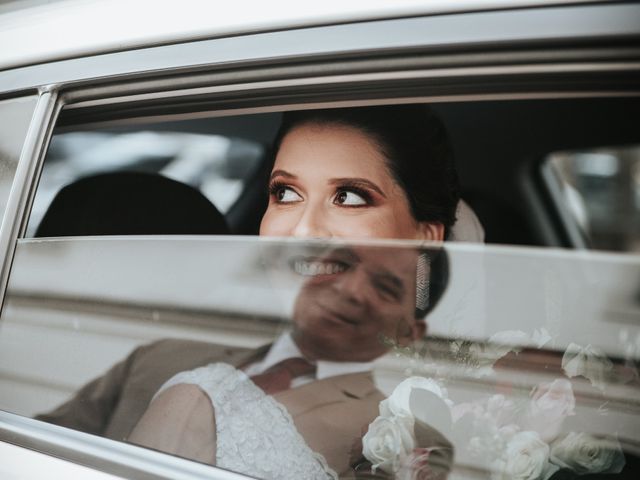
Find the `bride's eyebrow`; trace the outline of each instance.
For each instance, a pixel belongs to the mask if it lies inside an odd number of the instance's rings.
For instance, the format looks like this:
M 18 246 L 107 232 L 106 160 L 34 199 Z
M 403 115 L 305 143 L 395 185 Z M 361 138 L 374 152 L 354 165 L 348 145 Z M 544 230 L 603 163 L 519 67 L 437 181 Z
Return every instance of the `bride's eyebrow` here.
M 386 198 L 386 196 L 380 188 L 374 183 L 369 180 L 363 178 L 351 177 L 346 178 L 336 178 L 329 180 L 329 184 L 333 186 L 343 187 L 347 186 L 360 187 L 368 188 L 376 192 L 383 197 Z
M 289 179 L 295 179 L 299 178 L 295 175 L 284 170 L 278 169 L 279 170 L 275 170 L 271 173 L 270 180 L 272 180 L 278 177 L 283 177 Z

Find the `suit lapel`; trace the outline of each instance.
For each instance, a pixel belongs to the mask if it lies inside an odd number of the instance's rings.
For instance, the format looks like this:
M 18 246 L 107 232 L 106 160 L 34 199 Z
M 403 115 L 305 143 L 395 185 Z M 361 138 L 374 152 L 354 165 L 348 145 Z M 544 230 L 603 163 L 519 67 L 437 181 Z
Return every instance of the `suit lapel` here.
M 297 429 L 312 450 L 321 454 L 332 468 L 340 474 L 349 471 L 352 460 L 354 445 L 358 449 L 354 458 L 361 456 L 360 439 L 367 426 L 377 415 L 379 402 L 384 397 L 375 387 L 372 376 L 368 371 L 331 377 L 278 393 L 274 397 L 292 416 Z
M 273 396 L 278 402 L 285 406 L 294 419 L 298 415 L 306 413 L 324 405 L 345 401 L 349 399 L 361 399 L 376 390 L 370 373 L 354 373 L 331 377 L 321 380 L 312 382 L 302 386 L 277 393 Z

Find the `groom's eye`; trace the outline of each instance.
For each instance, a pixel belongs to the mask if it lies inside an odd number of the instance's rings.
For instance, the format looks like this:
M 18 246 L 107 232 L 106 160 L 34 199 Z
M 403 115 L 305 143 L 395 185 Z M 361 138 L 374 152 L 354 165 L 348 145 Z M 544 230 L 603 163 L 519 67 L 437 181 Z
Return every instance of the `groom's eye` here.
M 377 291 L 386 299 L 390 301 L 397 302 L 401 301 L 404 293 L 404 288 L 401 281 L 393 276 L 376 274 L 371 276 L 371 282 Z

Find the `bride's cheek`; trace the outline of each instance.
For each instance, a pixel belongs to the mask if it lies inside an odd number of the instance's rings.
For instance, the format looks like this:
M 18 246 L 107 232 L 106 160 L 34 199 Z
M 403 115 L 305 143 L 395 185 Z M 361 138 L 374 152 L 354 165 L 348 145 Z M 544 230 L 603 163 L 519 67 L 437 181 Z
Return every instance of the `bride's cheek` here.
M 277 206 L 271 206 L 270 204 L 262 219 L 259 231 L 260 235 L 269 236 L 287 235 L 283 231 L 285 222 L 282 213 L 276 211 Z

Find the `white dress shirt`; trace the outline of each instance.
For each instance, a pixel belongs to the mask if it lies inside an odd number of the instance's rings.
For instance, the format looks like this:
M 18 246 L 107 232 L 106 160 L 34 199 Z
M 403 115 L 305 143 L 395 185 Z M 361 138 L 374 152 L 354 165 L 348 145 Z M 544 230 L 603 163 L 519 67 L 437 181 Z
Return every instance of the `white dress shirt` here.
M 245 368 L 245 373 L 249 376 L 261 374 L 271 367 L 284 360 L 290 358 L 304 357 L 292 338 L 291 333 L 284 333 L 273 344 L 266 355 L 262 360 L 253 363 Z M 298 377 L 293 379 L 291 387 L 293 388 L 318 380 L 326 378 L 345 374 L 363 372 L 372 370 L 373 362 L 338 362 L 322 360 L 310 363 L 315 364 L 317 368 L 315 374 Z

